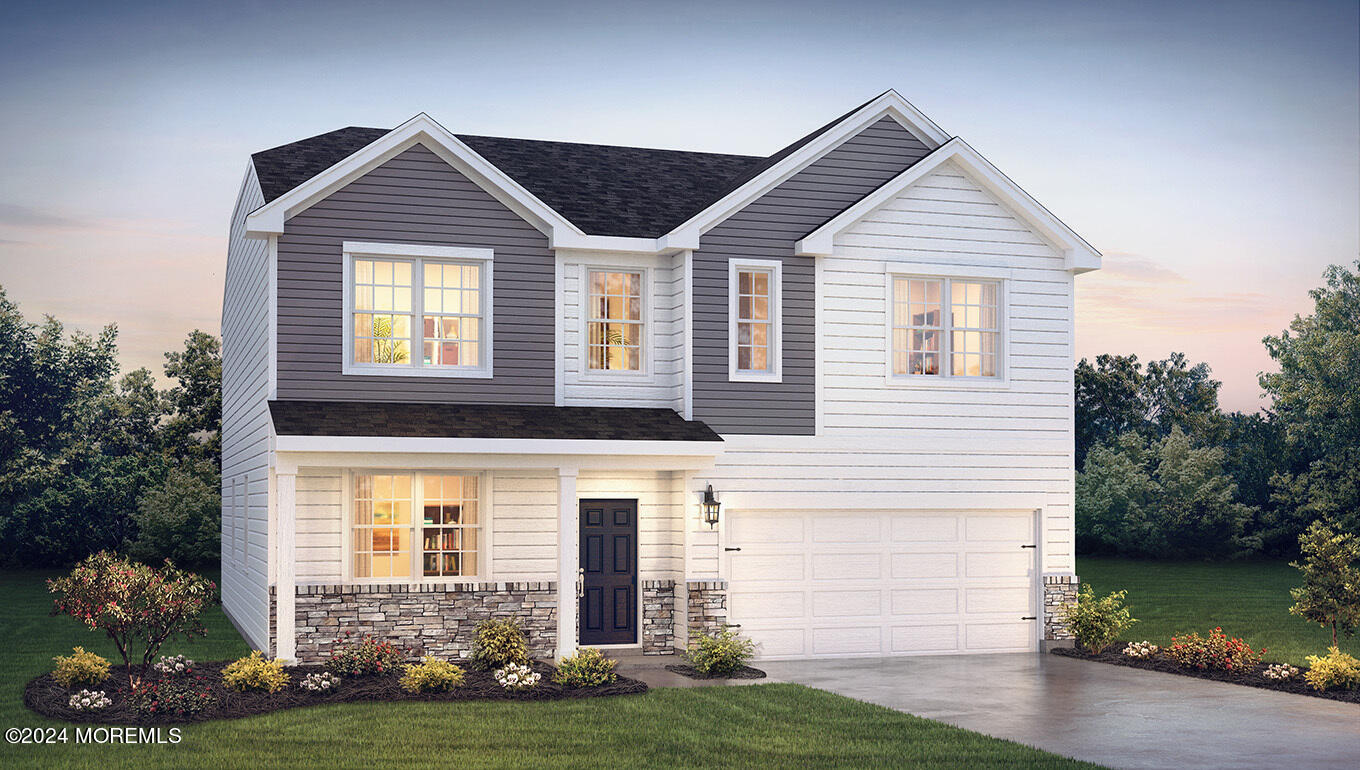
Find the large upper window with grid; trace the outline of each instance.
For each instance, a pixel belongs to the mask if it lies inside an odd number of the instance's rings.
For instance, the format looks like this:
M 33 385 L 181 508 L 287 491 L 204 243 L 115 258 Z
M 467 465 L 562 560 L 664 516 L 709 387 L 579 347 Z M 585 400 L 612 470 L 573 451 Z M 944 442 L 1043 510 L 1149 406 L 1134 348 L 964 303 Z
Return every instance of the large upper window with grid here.
M 598 371 L 618 370 L 639 372 L 643 370 L 643 344 L 645 325 L 643 306 L 643 272 L 588 270 L 587 360 L 589 370 Z
M 346 243 L 346 304 L 347 332 L 345 373 L 426 374 L 437 376 L 490 376 L 490 250 L 441 247 L 405 247 L 398 245 Z M 475 259 L 450 259 L 460 254 L 472 255 Z
M 392 473 L 363 473 L 354 475 L 354 487 L 351 560 L 353 577 L 359 579 L 391 579 L 398 580 L 479 576 L 480 516 L 479 501 L 480 478 L 475 475 Z
M 954 278 L 923 278 L 894 276 L 892 280 L 891 343 L 891 371 L 894 376 L 932 376 L 990 378 L 999 377 L 1001 363 L 1000 282 Z

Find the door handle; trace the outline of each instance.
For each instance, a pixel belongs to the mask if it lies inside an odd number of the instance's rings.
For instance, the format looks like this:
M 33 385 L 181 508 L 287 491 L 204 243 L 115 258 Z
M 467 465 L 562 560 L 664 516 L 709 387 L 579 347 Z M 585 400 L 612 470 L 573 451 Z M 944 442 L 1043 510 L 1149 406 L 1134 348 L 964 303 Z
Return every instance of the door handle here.
M 576 594 L 577 598 L 583 598 L 584 594 L 584 568 L 578 568 L 578 574 L 576 580 Z

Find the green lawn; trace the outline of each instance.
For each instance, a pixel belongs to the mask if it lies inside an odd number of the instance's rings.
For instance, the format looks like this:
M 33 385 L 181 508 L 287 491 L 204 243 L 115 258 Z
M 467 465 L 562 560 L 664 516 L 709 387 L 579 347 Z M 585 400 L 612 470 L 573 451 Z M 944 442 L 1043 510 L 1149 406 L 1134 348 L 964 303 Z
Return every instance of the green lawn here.
M 773 684 L 745 687 L 654 690 L 642 696 L 550 703 L 354 704 L 294 710 L 240 720 L 185 726 L 181 743 L 174 746 L 0 746 L 0 768 L 134 765 L 139 768 L 310 766 L 332 768 L 369 768 L 377 764 L 400 764 L 405 767 L 866 767 L 930 766 L 1031 768 L 1093 767 L 1027 747 L 797 685 Z M 7 633 L 5 654 L 0 656 L 0 727 L 59 725 L 25 710 L 20 694 L 27 679 L 50 669 L 50 658 L 78 644 L 113 658 L 110 647 L 71 619 L 47 616 L 51 601 L 37 572 L 0 572 L 0 628 Z M 208 614 L 209 637 L 165 649 L 167 654 L 181 652 L 200 660 L 235 657 L 248 649 L 218 609 Z
M 1324 654 L 1330 643 L 1330 632 L 1289 613 L 1289 589 L 1300 584 L 1300 572 L 1284 562 L 1158 562 L 1082 557 L 1077 559 L 1077 574 L 1099 594 L 1117 590 L 1128 590 L 1127 603 L 1138 622 L 1125 635 L 1130 638 L 1166 644 L 1172 635 L 1196 630 L 1202 635 L 1220 625 L 1228 635 L 1241 637 L 1254 647 L 1266 646 L 1266 660 L 1306 665 L 1305 657 L 1310 654 Z M 1342 649 L 1360 656 L 1360 636 L 1342 642 Z

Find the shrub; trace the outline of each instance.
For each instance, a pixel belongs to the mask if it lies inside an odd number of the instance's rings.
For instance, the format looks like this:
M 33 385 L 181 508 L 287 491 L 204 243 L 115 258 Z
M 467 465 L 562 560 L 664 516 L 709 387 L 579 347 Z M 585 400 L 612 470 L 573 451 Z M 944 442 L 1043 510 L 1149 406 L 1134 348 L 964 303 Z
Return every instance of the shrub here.
M 1246 643 L 1238 638 L 1228 638 L 1220 628 L 1216 628 L 1205 638 L 1196 633 L 1172 637 L 1172 643 L 1167 649 L 1169 656 L 1180 665 L 1202 669 L 1208 668 L 1233 671 L 1246 671 L 1259 663 L 1265 648 L 1255 651 Z
M 332 673 L 354 676 L 395 673 L 404 659 L 402 652 L 392 643 L 379 641 L 366 635 L 357 643 L 341 642 L 334 647 L 325 665 Z
M 597 648 L 580 648 L 572 655 L 565 658 L 561 661 L 553 675 L 553 681 L 560 685 L 572 687 L 582 687 L 595 686 L 612 683 L 617 679 L 617 674 L 613 671 L 617 661 L 605 657 Z
M 81 647 L 75 647 L 71 656 L 57 656 L 53 658 L 57 664 L 52 677 L 66 688 L 76 684 L 93 685 L 108 679 L 110 672 L 110 662 L 96 654 L 87 652 Z
M 1159 650 L 1158 646 L 1145 640 L 1141 642 L 1135 642 L 1127 644 L 1123 651 L 1124 655 L 1132 658 L 1145 659 L 1154 656 Z
M 414 693 L 429 692 L 446 692 L 462 685 L 464 676 L 464 670 L 448 661 L 431 657 L 424 657 L 419 664 L 409 664 L 404 667 L 405 672 L 401 678 L 400 685 L 404 690 Z
M 216 599 L 216 584 L 205 578 L 179 569 L 167 560 L 161 568 L 152 568 L 102 550 L 79 563 L 67 577 L 48 581 L 49 591 L 58 595 L 54 604 L 54 614 L 68 614 L 83 622 L 92 630 L 102 630 L 115 645 L 122 657 L 129 681 L 134 684 L 142 677 L 165 641 L 178 634 L 188 639 L 206 633 L 199 616 L 205 606 Z
M 537 686 L 541 679 L 541 674 L 533 671 L 528 665 L 510 664 L 502 668 L 494 670 L 493 679 L 504 688 L 508 690 L 527 690 Z
M 112 702 L 103 691 L 92 691 L 83 688 L 79 693 L 73 694 L 68 701 L 69 707 L 77 711 L 101 710 L 110 706 Z
M 1316 521 L 1298 538 L 1304 562 L 1290 562 L 1303 573 L 1304 585 L 1290 590 L 1295 603 L 1290 608 L 1291 613 L 1330 629 L 1334 648 L 1338 645 L 1338 633 L 1350 637 L 1360 624 L 1360 536 L 1346 532 L 1337 532 L 1322 521 Z
M 263 690 L 273 693 L 285 688 L 291 677 L 284 670 L 282 661 L 266 659 L 261 651 L 256 650 L 246 657 L 241 658 L 225 667 L 222 672 L 223 681 L 226 686 L 237 691 Z
M 197 473 L 181 468 L 171 468 L 162 483 L 152 485 L 142 493 L 132 517 L 137 525 L 138 537 L 129 550 L 137 558 L 151 562 L 167 558 L 184 565 L 198 567 L 216 563 L 219 557 L 221 501 L 214 468 L 205 467 Z
M 477 627 L 471 658 L 480 666 L 487 669 L 502 668 L 510 664 L 527 665 L 529 661 L 527 642 L 523 631 L 515 619 L 490 619 L 480 623 Z
M 1346 653 L 1341 652 L 1338 647 L 1332 645 L 1326 657 L 1308 656 L 1309 669 L 1304 673 L 1304 678 L 1308 685 L 1318 691 L 1333 689 L 1360 689 L 1360 660 Z
M 338 688 L 341 678 L 338 676 L 327 671 L 318 673 L 308 673 L 299 685 L 303 689 L 311 692 L 320 693 L 329 692 Z
M 195 665 L 194 661 L 181 654 L 174 656 L 161 656 L 160 660 L 151 667 L 163 676 L 184 676 L 192 673 Z
M 1266 669 L 1261 672 L 1262 676 L 1268 679 L 1279 681 L 1284 681 L 1292 678 L 1298 675 L 1300 669 L 1288 664 L 1271 664 Z
M 1061 611 L 1061 621 L 1075 637 L 1078 644 L 1092 653 L 1099 654 L 1137 621 L 1123 604 L 1127 591 L 1114 592 L 1097 600 L 1090 585 L 1082 585 L 1075 603 L 1064 606 Z
M 715 634 L 700 636 L 697 641 L 697 647 L 689 653 L 689 658 L 694 667 L 704 674 L 727 675 L 735 672 L 744 667 L 754 653 L 754 645 L 751 640 L 740 638 L 738 634 L 729 629 L 724 629 Z
M 133 707 L 142 717 L 190 718 L 215 705 L 217 701 L 210 684 L 201 677 L 148 681 L 138 684 L 133 691 Z

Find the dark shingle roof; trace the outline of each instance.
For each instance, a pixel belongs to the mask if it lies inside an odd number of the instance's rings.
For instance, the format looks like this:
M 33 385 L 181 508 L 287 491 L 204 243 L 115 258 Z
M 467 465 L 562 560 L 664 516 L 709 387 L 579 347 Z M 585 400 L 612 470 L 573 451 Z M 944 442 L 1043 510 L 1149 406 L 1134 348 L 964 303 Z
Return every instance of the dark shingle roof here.
M 703 422 L 685 420 L 672 409 L 654 408 L 573 407 L 466 404 L 415 404 L 285 400 L 269 402 L 277 435 L 557 439 L 643 440 L 654 441 L 719 441 L 723 440 Z
M 863 105 L 767 157 L 708 153 L 467 135 L 457 137 L 586 233 L 596 235 L 652 238 L 662 235 L 835 126 Z M 348 127 L 256 153 L 252 157 L 266 203 L 273 200 L 388 133 L 384 128 Z

